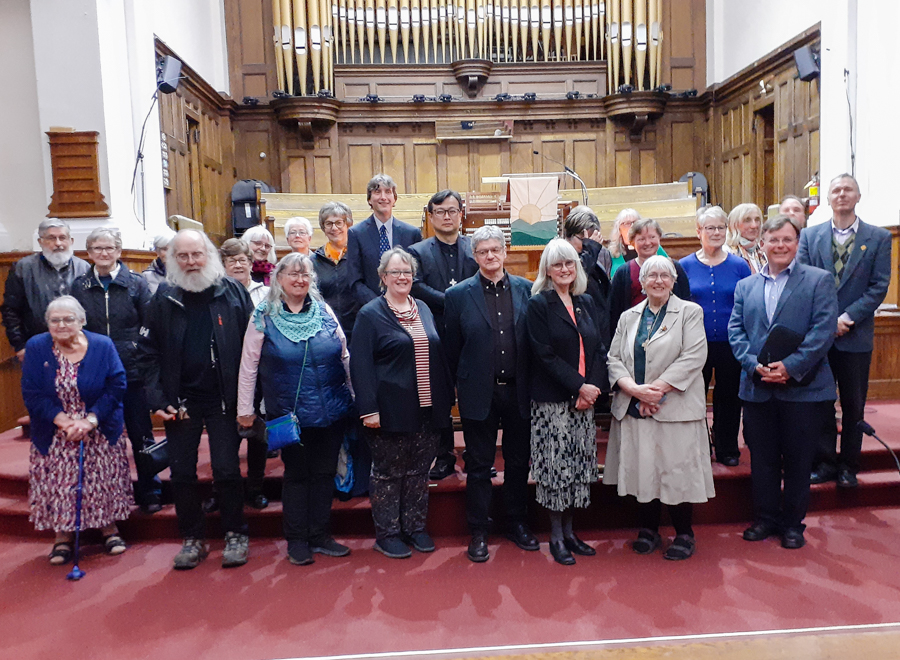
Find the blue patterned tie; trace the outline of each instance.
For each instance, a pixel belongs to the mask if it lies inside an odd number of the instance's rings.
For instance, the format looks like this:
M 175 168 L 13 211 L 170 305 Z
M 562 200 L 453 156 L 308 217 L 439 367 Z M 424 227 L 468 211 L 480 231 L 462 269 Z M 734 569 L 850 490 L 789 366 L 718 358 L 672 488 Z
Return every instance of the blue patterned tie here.
M 390 250 L 390 245 L 387 234 L 385 225 L 381 225 L 379 235 L 380 233 L 379 250 L 379 256 L 383 255 L 386 251 Z

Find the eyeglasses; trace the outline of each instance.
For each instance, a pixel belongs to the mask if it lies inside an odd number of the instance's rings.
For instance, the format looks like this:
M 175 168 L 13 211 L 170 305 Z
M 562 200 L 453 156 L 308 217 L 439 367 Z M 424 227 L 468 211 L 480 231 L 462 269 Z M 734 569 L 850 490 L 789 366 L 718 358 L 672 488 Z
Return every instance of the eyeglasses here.
M 564 269 L 569 270 L 574 270 L 576 267 L 576 262 L 572 260 L 566 260 L 566 261 L 555 263 L 549 266 L 550 270 L 559 271 Z
M 504 247 L 496 247 L 494 248 L 483 248 L 475 250 L 474 253 L 477 256 L 481 257 L 486 256 L 491 254 L 495 255 L 499 255 L 503 253 L 505 249 Z
M 438 218 L 451 217 L 455 217 L 461 214 L 461 209 L 457 208 L 434 208 L 431 214 Z
M 190 261 L 200 261 L 206 256 L 206 252 L 201 252 L 197 252 L 183 253 L 176 253 L 175 256 L 176 260 L 182 263 L 186 263 Z
M 286 272 L 282 272 L 281 275 L 286 278 L 290 279 L 301 280 L 311 280 L 312 274 L 307 272 L 293 271 Z
M 265 248 L 267 250 L 272 248 L 272 245 L 270 243 L 263 241 L 257 241 L 251 240 L 250 242 L 253 246 L 261 248 Z
M 343 229 L 346 223 L 342 218 L 337 220 L 326 220 L 322 222 L 322 226 L 324 230 L 333 229 Z
M 112 254 L 118 249 L 114 246 L 92 246 L 88 248 L 91 252 L 101 254 Z
M 39 238 L 40 241 L 48 243 L 67 243 L 72 239 L 67 235 L 46 235 Z
M 385 274 L 392 277 L 398 278 L 402 276 L 405 277 L 412 277 L 412 269 L 405 269 L 403 270 L 386 270 Z
M 710 234 L 717 233 L 725 233 L 728 227 L 719 225 L 720 226 L 704 226 L 703 229 L 706 233 Z
M 304 229 L 296 229 L 291 231 L 286 235 L 289 237 L 296 237 L 309 236 L 309 233 Z
M 243 256 L 238 257 L 226 257 L 223 262 L 227 265 L 249 265 L 250 261 L 247 257 Z
M 53 326 L 72 326 L 78 324 L 78 319 L 73 316 L 67 316 L 65 317 L 53 317 L 48 319 L 48 325 Z
M 650 281 L 665 281 L 673 279 L 672 274 L 665 272 L 660 273 L 658 272 L 653 272 L 645 275 L 643 279 Z

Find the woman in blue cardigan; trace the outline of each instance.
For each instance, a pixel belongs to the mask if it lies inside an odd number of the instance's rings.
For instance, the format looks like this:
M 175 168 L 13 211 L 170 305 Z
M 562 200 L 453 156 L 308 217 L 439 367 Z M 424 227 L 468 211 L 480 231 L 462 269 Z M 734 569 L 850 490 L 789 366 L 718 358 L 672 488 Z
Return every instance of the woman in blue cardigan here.
M 71 561 L 76 517 L 76 487 L 79 474 L 79 442 L 84 440 L 84 475 L 80 529 L 100 528 L 107 554 L 119 555 L 127 548 L 118 532 L 116 521 L 127 519 L 133 502 L 132 481 L 124 442 L 119 441 L 123 428 L 122 402 L 126 386 L 125 371 L 113 343 L 108 337 L 84 331 L 85 310 L 73 296 L 62 296 L 49 303 L 45 316 L 50 331 L 29 339 L 26 347 L 21 384 L 23 397 L 31 419 L 30 488 L 31 520 L 39 530 L 52 529 L 57 534 L 49 559 L 51 564 L 60 565 Z

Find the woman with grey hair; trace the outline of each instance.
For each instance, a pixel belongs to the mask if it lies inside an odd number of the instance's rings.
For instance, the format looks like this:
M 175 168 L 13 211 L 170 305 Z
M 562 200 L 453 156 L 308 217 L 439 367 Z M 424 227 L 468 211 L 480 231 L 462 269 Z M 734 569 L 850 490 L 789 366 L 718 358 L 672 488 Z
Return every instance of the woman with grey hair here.
M 140 329 L 144 324 L 146 309 L 151 297 L 149 287 L 145 279 L 130 270 L 121 260 L 122 239 L 119 231 L 111 227 L 102 227 L 92 230 L 86 240 L 87 253 L 93 264 L 92 270 L 76 279 L 72 288 L 72 294 L 86 309 L 86 330 L 107 336 L 112 339 L 124 367 L 128 383 L 123 402 L 124 421 L 135 459 L 147 445 L 154 443 L 153 428 L 141 374 L 138 367 L 137 344 Z M 138 475 L 135 491 L 135 497 L 143 512 L 151 514 L 161 510 L 161 485 L 158 477 L 142 470 L 143 463 L 137 461 Z
M 133 501 L 129 465 L 121 437 L 123 428 L 122 400 L 126 387 L 126 375 L 113 342 L 107 337 L 84 330 L 85 310 L 73 296 L 62 296 L 49 303 L 44 317 L 50 331 L 32 337 L 27 344 L 21 382 L 22 394 L 31 419 L 31 440 L 29 498 L 31 509 L 30 519 L 38 530 L 53 529 L 55 540 L 49 558 L 51 564 L 60 565 L 71 561 L 77 518 L 81 529 L 101 529 L 106 554 L 119 555 L 127 549 L 115 522 L 128 518 Z M 84 474 L 80 517 L 76 515 L 76 486 L 79 481 L 79 454 L 82 440 Z
M 266 285 L 270 285 L 270 276 L 276 265 L 275 241 L 271 233 L 263 225 L 257 225 L 246 230 L 241 238 L 249 244 L 253 259 L 253 263 L 251 271 L 251 276 L 254 281 L 261 282 Z
M 590 503 L 590 485 L 598 479 L 594 406 L 606 386 L 606 367 L 603 344 L 595 317 L 597 312 L 590 297 L 585 294 L 587 278 L 575 248 L 563 239 L 552 239 L 542 254 L 526 317 L 531 356 L 530 387 L 532 404 L 531 427 L 532 474 L 536 484 L 537 501 L 549 510 L 551 523 L 550 551 L 556 562 L 565 565 L 575 564 L 573 554 L 594 556 L 595 550 L 575 536 L 572 524 L 573 508 L 587 508 Z
M 301 442 L 282 447 L 281 457 L 285 467 L 282 492 L 284 533 L 288 544 L 288 559 L 293 565 L 313 564 L 313 552 L 336 557 L 349 554 L 350 549 L 334 540 L 329 529 L 331 503 L 338 455 L 345 423 L 352 406 L 349 372 L 349 357 L 344 334 L 333 311 L 321 298 L 316 287 L 316 278 L 311 259 L 301 253 L 290 253 L 279 262 L 274 271 L 268 296 L 254 310 L 245 335 L 238 384 L 238 424 L 245 429 L 251 427 L 256 419 L 254 403 L 257 377 L 260 381 L 268 419 L 275 419 L 293 413 L 298 420 Z
M 417 266 L 415 259 L 400 247 L 385 251 L 381 258 L 378 273 L 384 294 L 363 306 L 357 317 L 352 339 L 350 368 L 359 414 L 365 428 L 372 457 L 370 497 L 376 532 L 375 550 L 391 558 L 411 557 L 410 545 L 420 552 L 432 552 L 436 547 L 425 529 L 428 504 L 428 472 L 437 448 L 439 429 L 449 423 L 454 396 L 453 385 L 433 316 L 426 304 L 413 298 L 410 293 Z
M 766 256 L 761 247 L 760 241 L 763 219 L 761 209 L 754 203 L 743 203 L 734 207 L 728 216 L 728 229 L 725 243 L 728 249 L 746 261 L 753 274 L 758 273 L 767 262 Z
M 156 252 L 157 256 L 155 260 L 141 273 L 148 284 L 151 295 L 155 294 L 159 284 L 166 280 L 166 262 L 169 244 L 176 234 L 172 230 L 156 236 L 153 240 L 152 248 Z
M 284 230 L 286 240 L 293 252 L 304 254 L 310 257 L 310 241 L 312 237 L 313 229 L 311 223 L 307 218 L 300 216 L 294 216 L 285 221 Z
M 322 205 L 318 215 L 318 222 L 327 239 L 326 244 L 315 251 L 312 257 L 320 291 L 323 297 L 336 313 L 349 342 L 352 338 L 352 330 L 360 305 L 353 291 L 353 284 L 347 257 L 348 232 L 353 223 L 352 210 L 341 201 L 332 201 Z
M 635 497 L 639 504 L 639 533 L 631 548 L 638 554 L 650 554 L 662 544 L 659 530 L 662 503 L 666 504 L 676 535 L 663 556 L 671 561 L 690 558 L 696 549 L 692 524 L 692 504 L 708 501 L 714 494 L 706 425 L 706 394 L 703 378 L 707 349 L 702 307 L 681 299 L 672 292 L 677 277 L 674 262 L 663 256 L 650 256 L 642 265 L 639 276 L 648 298 L 624 313 L 618 323 L 608 358 L 609 380 L 614 392 L 611 406 L 612 420 L 603 483 L 617 486 L 618 495 Z

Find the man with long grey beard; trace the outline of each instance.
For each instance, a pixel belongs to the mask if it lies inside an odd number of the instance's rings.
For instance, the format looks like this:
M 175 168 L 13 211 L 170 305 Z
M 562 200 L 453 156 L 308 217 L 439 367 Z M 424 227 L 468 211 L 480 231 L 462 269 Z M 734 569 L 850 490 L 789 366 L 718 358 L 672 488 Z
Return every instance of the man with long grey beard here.
M 238 373 L 244 336 L 253 306 L 246 288 L 226 276 L 217 251 L 205 234 L 195 230 L 181 230 L 170 243 L 166 282 L 160 285 L 150 303 L 139 344 L 138 357 L 151 410 L 165 423 L 176 512 L 183 546 L 174 559 L 174 568 L 183 570 L 195 568 L 208 554 L 202 502 L 197 482 L 198 448 L 204 426 L 207 431 L 214 483 L 218 496 L 225 539 L 222 567 L 241 566 L 247 562 L 249 541 L 243 513 L 243 493 L 238 452 L 241 440 L 237 431 L 236 414 Z
M 60 219 L 47 219 L 38 226 L 38 241 L 42 252 L 30 255 L 17 262 L 7 278 L 2 307 L 0 309 L 8 340 L 20 361 L 24 359 L 26 341 L 33 336 L 48 331 L 44 317 L 47 306 L 53 299 L 70 293 L 72 284 L 76 278 L 90 270 L 90 264 L 73 255 L 72 240 L 69 226 Z

